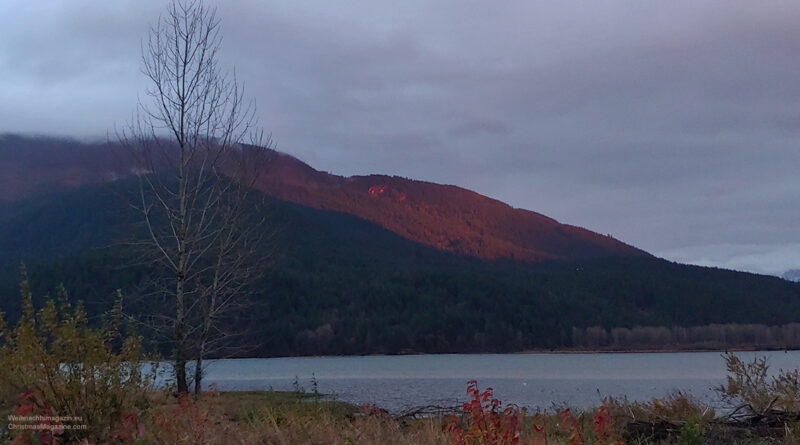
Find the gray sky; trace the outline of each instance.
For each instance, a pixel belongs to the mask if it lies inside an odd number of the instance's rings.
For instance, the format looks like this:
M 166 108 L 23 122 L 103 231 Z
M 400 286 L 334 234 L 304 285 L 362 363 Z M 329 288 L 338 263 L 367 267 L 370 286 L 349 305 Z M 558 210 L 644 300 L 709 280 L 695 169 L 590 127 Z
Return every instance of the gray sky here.
M 342 175 L 382 173 L 463 186 L 511 204 L 613 236 L 671 260 L 777 274 L 800 263 L 800 2 L 690 1 L 648 2 L 612 1 L 565 2 L 420 0 L 390 1 L 286 1 L 218 0 L 223 29 L 222 65 L 233 67 L 257 104 L 264 127 L 273 134 L 280 148 L 319 169 Z M 0 132 L 40 133 L 86 137 L 102 135 L 129 118 L 146 84 L 139 70 L 141 43 L 166 1 L 2 0 L 0 8 Z

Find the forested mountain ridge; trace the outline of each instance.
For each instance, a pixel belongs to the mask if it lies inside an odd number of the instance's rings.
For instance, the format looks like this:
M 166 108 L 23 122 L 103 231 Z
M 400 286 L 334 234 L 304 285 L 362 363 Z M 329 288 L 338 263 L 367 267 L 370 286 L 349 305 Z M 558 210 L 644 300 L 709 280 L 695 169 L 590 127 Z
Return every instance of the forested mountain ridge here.
M 256 284 L 253 306 L 235 321 L 248 333 L 240 339 L 247 347 L 245 355 L 258 356 L 424 352 L 507 352 L 537 348 L 602 347 L 620 335 L 612 328 L 633 328 L 637 326 L 701 326 L 717 323 L 783 325 L 800 321 L 800 285 L 778 278 L 711 268 L 680 265 L 646 255 L 532 263 L 506 260 L 487 260 L 446 252 L 413 242 L 369 221 L 341 212 L 313 208 L 268 197 L 267 213 L 277 234 L 267 253 L 275 256 L 268 272 Z M 13 320 L 19 312 L 18 283 L 20 261 L 25 261 L 39 301 L 61 281 L 75 300 L 82 299 L 95 317 L 110 308 L 116 289 L 122 289 L 131 312 L 144 309 L 170 311 L 135 295 L 139 286 L 152 272 L 147 265 L 133 263 L 120 242 L 134 227 L 119 192 L 137 187 L 134 180 L 116 182 L 114 189 L 106 184 L 96 184 L 0 205 L 0 306 Z M 628 338 L 641 339 L 640 331 L 632 330 Z M 608 336 L 594 327 L 606 328 Z
M 648 255 L 647 253 L 608 236 L 598 234 L 580 227 L 564 224 L 536 212 L 514 208 L 499 201 L 459 187 L 381 175 L 342 177 L 319 171 L 289 155 L 275 152 L 255 187 L 273 197 L 311 207 L 348 213 L 375 223 L 412 241 L 441 250 L 487 259 L 507 259 L 533 261 Z M 0 137 L 0 172 L 2 176 L 0 202 L 10 202 L 84 184 L 101 183 L 129 176 L 132 168 L 125 161 L 125 152 L 113 144 L 87 143 L 49 138 L 36 138 L 5 135 Z
M 235 320 L 245 331 L 240 354 L 258 356 L 424 352 L 508 352 L 537 348 L 626 347 L 622 340 L 638 342 L 651 337 L 662 345 L 682 336 L 703 342 L 734 332 L 742 341 L 774 347 L 792 344 L 795 328 L 711 328 L 706 331 L 681 329 L 716 324 L 757 324 L 775 326 L 800 322 L 800 285 L 775 277 L 670 263 L 624 246 L 607 250 L 584 250 L 569 258 L 541 258 L 535 262 L 502 257 L 489 259 L 412 240 L 368 219 L 392 216 L 410 202 L 425 203 L 429 212 L 420 211 L 413 218 L 429 221 L 469 221 L 469 211 L 453 216 L 461 204 L 473 204 L 519 220 L 531 219 L 533 227 L 565 228 L 541 215 L 519 211 L 467 190 L 383 176 L 343 178 L 316 171 L 288 156 L 279 156 L 265 180 L 258 188 L 267 191 L 281 183 L 283 196 L 264 196 L 269 225 L 277 234 L 264 254 L 274 256 L 271 268 L 254 286 L 253 306 Z M 138 286 L 154 272 L 148 265 L 132 261 L 123 241 L 137 228 L 124 196 L 136 191 L 136 180 L 125 178 L 125 168 L 113 169 L 101 163 L 78 169 L 82 155 L 105 156 L 101 144 L 82 154 L 66 150 L 49 159 L 31 143 L 29 151 L 18 152 L 0 143 L 0 160 L 14 158 L 17 178 L 30 178 L 31 185 L 3 191 L 4 200 L 0 205 L 0 306 L 12 320 L 19 314 L 18 282 L 20 261 L 26 262 L 38 301 L 62 281 L 74 300 L 83 300 L 94 318 L 111 307 L 116 288 L 124 291 L 128 311 L 171 310 L 137 296 Z M 560 241 L 547 245 L 548 252 L 570 252 L 569 244 Z M 374 209 L 372 214 L 361 217 L 345 212 L 350 208 Z M 329 201 L 313 201 L 323 190 Z M 433 204 L 453 207 L 435 213 Z M 579 230 L 563 239 L 581 239 Z M 484 220 L 502 226 L 502 218 Z M 587 231 L 590 242 L 600 236 Z M 104 173 L 98 177 L 87 174 L 93 170 Z M 740 332 L 768 333 L 760 336 Z

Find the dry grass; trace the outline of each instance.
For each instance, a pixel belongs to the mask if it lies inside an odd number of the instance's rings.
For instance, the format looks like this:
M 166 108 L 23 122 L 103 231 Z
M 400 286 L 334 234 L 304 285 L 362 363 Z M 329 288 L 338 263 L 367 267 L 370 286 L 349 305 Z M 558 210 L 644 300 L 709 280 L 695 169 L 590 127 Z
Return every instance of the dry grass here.
M 266 411 L 264 418 L 243 427 L 242 431 L 249 436 L 250 443 L 290 445 L 288 444 L 365 444 L 369 445 L 388 444 L 448 444 L 448 437 L 444 434 L 441 419 L 417 420 L 405 425 L 389 417 L 383 418 L 371 416 L 341 422 L 326 414 L 314 417 L 294 416 L 280 424 Z
M 401 422 L 386 414 L 378 413 L 367 415 L 361 414 L 355 406 L 342 402 L 320 399 L 310 395 L 269 391 L 262 392 L 208 393 L 198 400 L 187 400 L 180 402 L 165 394 L 154 395 L 153 400 L 155 406 L 145 428 L 144 442 L 167 444 L 199 443 L 206 444 L 281 444 L 448 444 L 441 419 L 424 419 Z
M 626 443 L 694 444 L 750 443 L 755 444 L 795 444 L 800 430 L 796 425 L 787 425 L 786 437 L 769 439 L 752 438 L 748 435 L 731 436 L 727 431 L 716 431 L 713 411 L 685 394 L 679 393 L 645 403 L 629 403 L 624 400 L 607 400 L 603 407 L 584 411 L 553 413 L 532 413 L 517 411 L 520 442 L 490 442 L 464 434 L 455 439 L 450 428 L 455 423 L 466 432 L 476 419 L 468 412 L 455 419 L 450 415 L 421 419 L 397 419 L 378 409 L 360 409 L 351 404 L 302 393 L 265 391 L 261 392 L 208 392 L 198 399 L 188 398 L 179 400 L 164 392 L 150 393 L 150 409 L 139 418 L 130 419 L 105 443 L 124 444 L 195 444 L 199 445 L 272 444 L 280 445 L 299 444 L 325 445 L 380 444 L 442 445 L 459 443 L 468 445 L 489 443 L 504 444 L 612 444 Z M 630 421 L 649 422 L 669 422 L 678 425 L 680 430 L 667 437 L 638 436 L 625 433 Z M 609 415 L 606 435 L 599 434 L 597 421 L 603 412 Z

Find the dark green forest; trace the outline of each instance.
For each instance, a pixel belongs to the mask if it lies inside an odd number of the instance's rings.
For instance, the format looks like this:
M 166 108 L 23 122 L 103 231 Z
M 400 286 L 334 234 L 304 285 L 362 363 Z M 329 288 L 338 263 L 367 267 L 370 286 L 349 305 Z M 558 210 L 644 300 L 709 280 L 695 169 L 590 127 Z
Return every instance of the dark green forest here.
M 794 330 L 767 329 L 760 334 L 732 335 L 741 329 L 713 327 L 724 324 L 777 326 L 800 322 L 800 286 L 778 278 L 711 268 L 682 265 L 651 257 L 621 258 L 573 262 L 528 263 L 480 260 L 446 253 L 411 242 L 374 224 L 346 214 L 310 208 L 265 197 L 271 238 L 262 249 L 273 260 L 255 285 L 251 303 L 227 322 L 241 334 L 230 338 L 238 356 L 280 356 L 330 354 L 477 352 L 508 352 L 532 349 L 679 346 L 682 341 L 717 347 L 742 344 L 773 347 L 797 347 Z M 5 205 L 0 210 L 0 294 L 2 309 L 13 321 L 19 314 L 18 283 L 21 263 L 25 262 L 37 299 L 63 281 L 73 300 L 81 300 L 95 317 L 110 309 L 117 288 L 124 292 L 127 312 L 170 311 L 169 305 L 136 294 L 155 272 L 148 263 L 135 260 L 125 242 L 137 228 L 124 196 L 135 184 L 122 181 L 111 185 L 89 186 Z M 680 335 L 681 328 L 713 325 L 705 335 Z M 669 336 L 652 330 L 659 326 L 668 328 Z M 166 352 L 170 344 L 158 344 Z

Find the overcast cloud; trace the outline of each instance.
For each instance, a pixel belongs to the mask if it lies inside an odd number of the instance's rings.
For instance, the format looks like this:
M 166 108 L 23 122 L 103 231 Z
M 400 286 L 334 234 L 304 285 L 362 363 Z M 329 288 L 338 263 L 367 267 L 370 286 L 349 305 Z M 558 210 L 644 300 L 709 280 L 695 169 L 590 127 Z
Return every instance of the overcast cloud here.
M 520 207 L 611 235 L 661 256 L 678 261 L 778 274 L 800 264 L 800 3 L 792 1 L 548 2 L 508 1 L 271 1 L 218 0 L 223 27 L 223 63 L 235 69 L 257 104 L 264 127 L 273 134 L 280 148 L 320 169 L 343 175 L 383 173 L 463 186 Z M 83 137 L 98 136 L 127 120 L 146 84 L 139 71 L 140 43 L 167 2 L 161 1 L 3 1 L 0 8 L 0 132 L 42 133 Z

